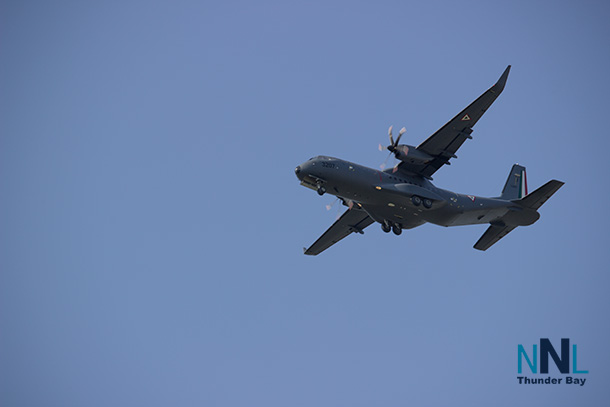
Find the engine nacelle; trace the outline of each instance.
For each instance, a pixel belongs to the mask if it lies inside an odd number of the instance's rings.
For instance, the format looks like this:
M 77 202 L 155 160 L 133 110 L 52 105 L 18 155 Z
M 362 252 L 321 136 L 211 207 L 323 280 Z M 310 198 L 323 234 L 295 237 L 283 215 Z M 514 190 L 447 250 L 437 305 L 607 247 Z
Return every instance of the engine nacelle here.
M 413 146 L 401 144 L 396 147 L 393 152 L 396 158 L 406 163 L 418 165 L 422 165 L 427 163 L 435 158 L 428 154 L 420 151 Z

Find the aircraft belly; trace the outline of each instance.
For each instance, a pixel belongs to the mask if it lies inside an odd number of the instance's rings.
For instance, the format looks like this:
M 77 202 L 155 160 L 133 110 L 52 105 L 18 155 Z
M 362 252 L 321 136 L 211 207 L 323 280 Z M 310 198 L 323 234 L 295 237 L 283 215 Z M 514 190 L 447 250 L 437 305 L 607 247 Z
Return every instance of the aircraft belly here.
M 337 178 L 334 182 L 329 182 L 327 190 L 330 193 L 336 196 L 356 202 L 361 203 L 373 204 L 374 205 L 378 203 L 379 199 L 378 191 L 375 190 L 372 185 L 380 178 L 377 171 L 367 169 L 368 171 L 359 170 L 358 175 L 360 176 L 353 176 L 353 174 L 340 174 L 343 176 Z
M 452 220 L 447 226 L 459 226 L 463 225 L 484 224 L 488 223 L 501 218 L 509 211 L 505 208 L 497 208 L 495 209 L 481 209 L 466 211 L 455 216 Z
M 331 185 L 327 192 L 338 197 L 351 200 L 358 203 L 366 202 L 370 202 L 372 197 L 372 191 L 368 188 L 364 188 L 359 185 L 341 184 L 339 185 Z
M 399 225 L 404 229 L 410 229 L 426 223 L 425 219 L 406 206 L 401 206 L 399 205 L 393 206 L 371 205 L 364 204 L 363 208 L 369 215 L 373 219 L 377 222 L 381 223 L 386 220 Z

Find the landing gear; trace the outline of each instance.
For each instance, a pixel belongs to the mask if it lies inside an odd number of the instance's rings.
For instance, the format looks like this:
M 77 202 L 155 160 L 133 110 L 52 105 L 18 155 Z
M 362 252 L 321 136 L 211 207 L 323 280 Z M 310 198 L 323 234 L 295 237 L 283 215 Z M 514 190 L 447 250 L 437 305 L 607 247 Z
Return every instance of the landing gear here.
M 323 195 L 326 193 L 326 189 L 322 186 L 318 186 L 317 191 L 318 195 L 322 196 Z
M 412 202 L 414 206 L 419 206 L 422 204 L 426 209 L 430 209 L 431 208 L 433 203 L 431 199 L 427 198 L 422 198 L 416 195 L 413 195 L 411 199 Z
M 402 232 L 402 229 L 400 225 L 392 223 L 388 221 L 384 221 L 381 225 L 382 230 L 386 233 L 389 233 L 391 230 L 395 235 L 399 236 Z

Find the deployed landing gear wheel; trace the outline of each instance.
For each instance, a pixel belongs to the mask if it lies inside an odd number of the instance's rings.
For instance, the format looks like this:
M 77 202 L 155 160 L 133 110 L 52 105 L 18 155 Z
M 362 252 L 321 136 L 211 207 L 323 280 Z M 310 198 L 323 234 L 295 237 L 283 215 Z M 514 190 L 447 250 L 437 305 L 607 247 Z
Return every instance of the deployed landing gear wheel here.
M 326 193 L 326 189 L 322 186 L 319 186 L 317 190 L 318 195 L 322 196 L 323 195 Z
M 402 233 L 402 229 L 401 227 L 397 225 L 393 225 L 392 230 L 394 234 L 398 236 L 399 235 Z
M 423 206 L 428 209 L 430 209 L 432 206 L 432 200 L 426 198 L 424 199 L 423 200 Z
M 388 233 L 389 233 L 392 228 L 391 227 L 388 223 L 385 222 L 381 224 L 381 229 L 382 227 L 383 232 Z
M 417 195 L 413 195 L 411 199 L 413 204 L 416 206 L 418 206 L 422 203 L 422 199 L 418 196 Z

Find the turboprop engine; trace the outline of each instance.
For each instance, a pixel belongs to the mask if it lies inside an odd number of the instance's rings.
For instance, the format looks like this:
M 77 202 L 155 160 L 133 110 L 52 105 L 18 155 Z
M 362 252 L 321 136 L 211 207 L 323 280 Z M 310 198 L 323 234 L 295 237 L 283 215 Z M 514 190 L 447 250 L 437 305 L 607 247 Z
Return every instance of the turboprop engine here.
M 413 146 L 402 144 L 395 147 L 391 146 L 386 147 L 391 151 L 397 159 L 403 162 L 411 164 L 420 164 L 422 165 L 427 163 L 433 159 L 433 157 L 426 153 L 422 152 L 418 150 Z
M 428 154 L 418 150 L 414 146 L 403 144 L 398 144 L 402 136 L 407 130 L 403 127 L 400 131 L 396 140 L 393 139 L 392 131 L 392 127 L 391 125 L 388 131 L 390 141 L 390 145 L 385 148 L 399 160 L 406 163 L 418 165 L 426 164 L 434 158 Z M 379 151 L 383 149 L 381 145 L 379 145 Z M 380 168 L 385 168 L 385 162 Z

